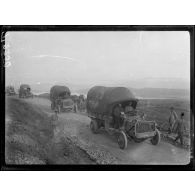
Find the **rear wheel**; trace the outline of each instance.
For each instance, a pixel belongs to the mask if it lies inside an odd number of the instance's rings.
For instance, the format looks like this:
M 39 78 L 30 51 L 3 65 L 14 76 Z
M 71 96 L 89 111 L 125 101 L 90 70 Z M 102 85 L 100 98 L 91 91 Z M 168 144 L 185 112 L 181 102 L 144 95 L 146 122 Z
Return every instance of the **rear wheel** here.
M 154 145 L 158 145 L 160 141 L 161 137 L 160 139 L 160 133 L 157 129 L 156 132 L 155 136 L 151 139 L 151 143 Z
M 99 132 L 98 125 L 97 121 L 95 120 L 91 120 L 90 127 L 91 131 L 96 134 Z
M 121 131 L 118 136 L 118 139 L 117 139 L 119 147 L 122 149 L 126 149 L 127 147 L 127 138 L 126 134 L 122 131 Z

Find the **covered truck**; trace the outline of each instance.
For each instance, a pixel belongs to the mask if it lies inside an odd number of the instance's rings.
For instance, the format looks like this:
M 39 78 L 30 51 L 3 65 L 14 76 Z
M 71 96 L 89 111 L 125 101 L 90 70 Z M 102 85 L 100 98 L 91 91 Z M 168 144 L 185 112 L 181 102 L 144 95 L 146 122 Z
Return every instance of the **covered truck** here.
M 51 109 L 53 110 L 57 109 L 59 113 L 65 111 L 69 111 L 74 110 L 74 102 L 70 97 L 71 93 L 69 88 L 65 86 L 54 85 L 50 90 Z
M 6 89 L 6 94 L 9 96 L 17 95 L 16 94 L 14 87 L 10 85 L 11 86 L 7 86 Z
M 19 98 L 30 98 L 31 97 L 32 99 L 33 95 L 31 91 L 31 87 L 27 84 L 22 84 L 21 86 L 20 84 L 19 93 Z
M 90 127 L 93 133 L 99 133 L 102 128 L 109 132 L 115 133 L 120 148 L 124 150 L 127 146 L 127 140 L 133 140 L 136 142 L 140 142 L 146 139 L 151 139 L 151 143 L 155 145 L 159 143 L 160 139 L 160 134 L 156 127 L 155 121 L 147 121 L 138 116 L 136 108 L 137 107 L 138 99 L 134 95 L 128 88 L 122 87 L 113 87 L 95 86 L 88 91 L 87 98 L 87 111 L 88 115 L 91 119 Z M 116 118 L 115 112 L 116 108 L 120 108 L 120 113 Z M 132 111 L 126 112 L 126 108 L 131 107 Z

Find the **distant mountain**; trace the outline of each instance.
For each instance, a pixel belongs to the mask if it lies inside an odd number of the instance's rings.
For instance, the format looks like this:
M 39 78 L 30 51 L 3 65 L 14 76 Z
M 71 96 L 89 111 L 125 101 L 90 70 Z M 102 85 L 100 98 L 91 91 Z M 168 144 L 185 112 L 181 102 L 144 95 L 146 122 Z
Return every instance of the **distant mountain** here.
M 188 80 L 181 78 L 160 78 L 162 77 L 154 78 L 156 77 L 152 78 L 153 77 L 149 78 L 143 78 L 135 79 L 125 80 L 117 83 L 118 85 L 123 86 L 129 87 L 132 88 L 142 88 L 167 89 L 171 89 L 169 90 L 176 89 L 189 89 L 190 87 L 190 80 Z
M 184 99 L 190 99 L 190 90 L 184 89 L 175 89 L 157 88 L 130 88 L 130 90 L 132 90 L 136 97 L 141 98 L 167 98 Z M 87 93 L 89 89 L 88 88 L 84 88 L 82 89 L 76 90 L 77 93 L 82 94 L 87 94 Z
M 135 95 L 136 96 L 142 98 L 172 98 L 181 99 L 179 98 L 189 99 L 190 97 L 190 91 L 186 89 L 174 89 L 158 88 L 144 88 L 138 89 L 135 88 L 131 89 Z
M 190 91 L 187 87 L 183 89 L 169 88 L 161 88 L 155 87 L 157 88 L 145 87 L 141 88 L 137 87 L 127 87 L 130 86 L 135 86 L 133 85 L 126 85 L 131 83 L 122 84 L 121 82 L 121 84 L 111 85 L 104 85 L 107 86 L 124 86 L 129 88 L 132 90 L 136 97 L 141 98 L 182 98 L 189 99 L 190 97 Z M 64 85 L 68 86 L 73 94 L 84 94 L 86 95 L 89 89 L 93 86 L 81 84 L 82 83 L 77 84 L 69 82 L 59 82 L 51 83 L 53 82 L 43 83 L 38 82 L 36 83 L 26 83 L 30 85 L 33 93 L 38 95 L 44 93 L 49 93 L 50 89 L 53 85 Z M 19 87 L 19 84 L 15 85 L 16 92 Z

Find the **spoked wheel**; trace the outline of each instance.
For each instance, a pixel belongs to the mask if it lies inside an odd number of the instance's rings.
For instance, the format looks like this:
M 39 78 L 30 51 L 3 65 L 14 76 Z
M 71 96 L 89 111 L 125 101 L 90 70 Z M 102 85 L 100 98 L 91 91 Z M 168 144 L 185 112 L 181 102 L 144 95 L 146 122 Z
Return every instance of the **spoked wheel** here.
M 156 135 L 151 139 L 151 143 L 154 145 L 160 144 L 159 143 L 161 138 L 160 137 L 160 133 L 157 129 L 156 131 Z
M 98 124 L 96 120 L 91 120 L 90 127 L 91 131 L 95 134 L 99 133 L 99 131 Z
M 122 131 L 121 131 L 118 136 L 118 139 L 117 139 L 119 147 L 122 149 L 126 149 L 127 147 L 127 141 L 128 143 L 127 138 L 127 137 L 125 133 Z

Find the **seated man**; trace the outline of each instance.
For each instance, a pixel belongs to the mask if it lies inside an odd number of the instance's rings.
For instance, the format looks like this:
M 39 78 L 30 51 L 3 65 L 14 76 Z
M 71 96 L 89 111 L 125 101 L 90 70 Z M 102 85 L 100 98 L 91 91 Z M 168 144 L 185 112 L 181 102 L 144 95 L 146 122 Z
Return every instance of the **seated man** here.
M 140 117 L 142 120 L 145 120 L 146 116 L 145 112 L 144 114 L 143 112 Z
M 127 114 L 135 109 L 132 107 L 132 103 L 130 102 L 125 108 L 125 114 Z
M 131 101 L 125 108 L 125 114 L 127 117 L 131 116 L 135 116 L 136 114 L 135 108 L 133 106 Z

